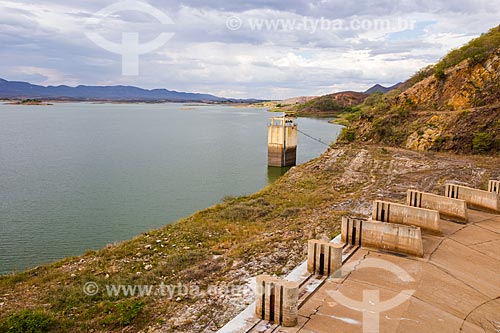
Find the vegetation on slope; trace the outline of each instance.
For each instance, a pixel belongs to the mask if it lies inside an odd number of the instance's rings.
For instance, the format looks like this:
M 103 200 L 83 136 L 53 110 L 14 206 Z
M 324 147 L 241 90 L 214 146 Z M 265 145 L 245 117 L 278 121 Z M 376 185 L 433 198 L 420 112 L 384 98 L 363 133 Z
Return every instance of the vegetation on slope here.
M 335 116 L 345 112 L 353 112 L 357 109 L 357 105 L 361 104 L 368 95 L 364 93 L 346 91 L 348 92 L 342 92 L 320 96 L 304 102 L 291 105 L 284 105 L 278 104 L 272 111 L 286 112 L 292 114 L 299 115 Z
M 500 151 L 500 27 L 496 27 L 459 49 L 452 51 L 437 64 L 424 69 L 397 89 L 385 94 L 375 94 L 366 99 L 356 112 L 342 114 L 343 124 L 347 126 L 340 140 L 351 142 L 355 141 L 376 142 L 418 150 L 451 151 L 459 153 L 496 153 Z
M 500 45 L 500 26 L 491 29 L 479 37 L 472 40 L 470 42 L 463 46 L 450 52 L 442 59 L 437 64 L 428 66 L 418 72 L 412 77 L 404 83 L 403 89 L 408 88 L 428 77 L 433 75 L 441 79 L 445 77 L 445 71 L 448 69 L 456 66 L 466 59 L 473 64 L 478 64 L 483 62 L 495 52 Z

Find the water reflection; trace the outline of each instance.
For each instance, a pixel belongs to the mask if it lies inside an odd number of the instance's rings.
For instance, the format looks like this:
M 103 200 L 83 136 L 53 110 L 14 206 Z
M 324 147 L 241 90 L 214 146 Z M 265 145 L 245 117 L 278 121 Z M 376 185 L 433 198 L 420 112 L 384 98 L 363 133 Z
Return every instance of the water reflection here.
M 280 177 L 284 175 L 291 167 L 281 167 L 283 168 L 277 167 L 268 167 L 267 176 L 268 174 L 268 184 L 270 184 L 274 182 Z

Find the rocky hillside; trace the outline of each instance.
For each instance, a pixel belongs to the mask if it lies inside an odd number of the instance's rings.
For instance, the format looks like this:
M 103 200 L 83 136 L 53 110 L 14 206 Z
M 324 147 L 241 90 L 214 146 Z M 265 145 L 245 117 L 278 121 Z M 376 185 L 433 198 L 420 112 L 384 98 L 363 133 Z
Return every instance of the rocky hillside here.
M 500 101 L 500 48 L 498 48 L 485 59 L 479 62 L 468 59 L 464 60 L 455 66 L 444 70 L 443 74 L 435 74 L 426 78 L 407 89 L 397 97 L 399 104 L 404 103 L 411 103 L 416 105 L 418 109 L 439 110 L 462 110 L 482 106 L 496 104 Z
M 500 152 L 500 27 L 496 27 L 459 49 L 452 51 L 437 64 L 423 69 L 399 88 L 383 95 L 374 95 L 367 99 L 358 111 L 344 115 L 351 125 L 344 132 L 343 139 L 349 141 L 357 140 L 390 144 L 418 150 L 442 150 L 473 153 Z

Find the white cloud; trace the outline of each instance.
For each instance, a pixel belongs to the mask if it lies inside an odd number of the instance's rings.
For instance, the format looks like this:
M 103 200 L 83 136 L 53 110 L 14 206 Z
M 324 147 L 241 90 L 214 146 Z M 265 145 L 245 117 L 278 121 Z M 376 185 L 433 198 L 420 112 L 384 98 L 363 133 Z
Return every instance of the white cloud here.
M 38 84 L 128 84 L 151 88 L 160 88 L 211 93 L 230 97 L 283 98 L 298 95 L 317 95 L 342 90 L 363 90 L 376 83 L 389 85 L 406 79 L 420 68 L 441 58 L 445 53 L 498 24 L 499 3 L 482 0 L 462 0 L 453 4 L 443 0 L 407 1 L 394 2 L 388 0 L 347 3 L 343 1 L 259 1 L 231 2 L 215 0 L 208 5 L 201 0 L 186 0 L 182 5 L 170 0 L 160 2 L 152 0 L 151 4 L 164 12 L 176 22 L 174 26 L 164 27 L 153 19 L 125 12 L 112 16 L 97 28 L 106 38 L 118 42 L 123 31 L 139 31 L 143 42 L 150 40 L 165 29 L 176 32 L 174 38 L 161 48 L 140 58 L 140 75 L 136 77 L 121 76 L 121 57 L 101 49 L 85 37 L 86 19 L 113 0 L 104 2 L 94 0 L 68 3 L 60 0 L 31 2 L 5 0 L 0 3 L 0 57 L 0 72 L 8 75 L 7 79 L 31 79 Z M 286 23 L 302 24 L 302 28 L 286 29 L 251 29 L 250 19 L 279 19 Z M 239 16 L 242 21 L 241 29 L 234 31 L 227 29 L 226 21 L 229 16 Z M 342 29 L 320 29 L 320 22 L 342 22 Z M 370 22 L 374 25 L 358 29 L 352 27 L 353 22 Z M 409 30 L 401 23 L 416 23 Z M 376 26 L 376 21 L 390 24 Z M 312 26 L 304 28 L 304 21 Z
M 55 69 L 31 66 L 18 66 L 11 69 L 11 76 L 15 73 L 22 76 L 27 77 L 39 77 L 40 84 L 47 85 L 59 85 L 63 84 L 70 85 L 77 85 L 78 83 L 77 79 L 68 77 L 66 74 L 59 71 Z

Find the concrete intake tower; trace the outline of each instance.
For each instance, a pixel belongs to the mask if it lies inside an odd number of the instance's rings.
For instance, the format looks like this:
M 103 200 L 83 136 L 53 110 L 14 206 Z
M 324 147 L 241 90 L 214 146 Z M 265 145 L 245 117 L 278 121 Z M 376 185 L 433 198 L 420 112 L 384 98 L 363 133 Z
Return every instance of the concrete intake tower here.
M 277 167 L 284 167 L 296 165 L 297 138 L 298 134 L 298 129 L 293 117 L 284 116 L 282 117 L 275 117 L 271 118 L 271 122 L 268 126 L 268 166 Z

